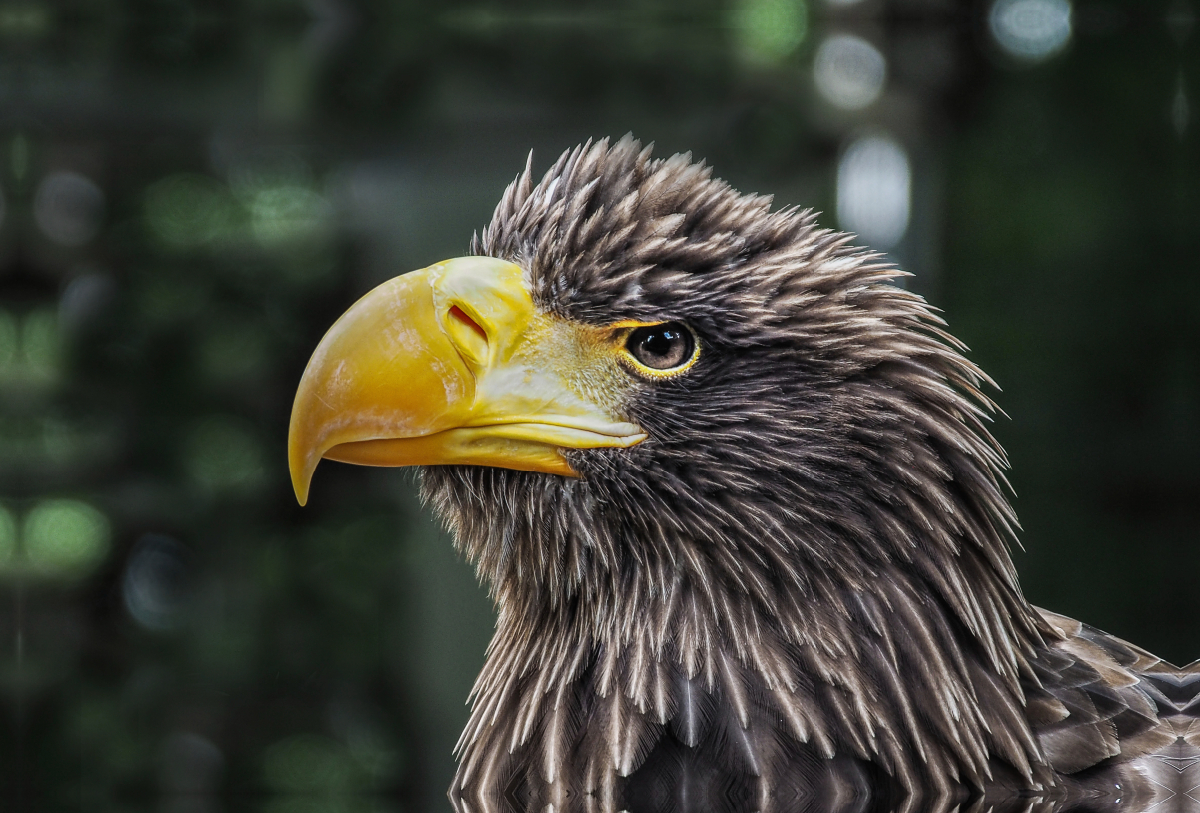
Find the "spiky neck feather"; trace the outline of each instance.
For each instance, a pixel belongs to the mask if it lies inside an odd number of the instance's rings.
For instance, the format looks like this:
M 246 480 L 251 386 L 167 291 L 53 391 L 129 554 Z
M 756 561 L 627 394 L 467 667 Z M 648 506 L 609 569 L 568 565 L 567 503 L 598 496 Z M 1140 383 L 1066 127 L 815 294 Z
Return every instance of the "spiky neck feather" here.
M 986 379 L 962 354 L 921 299 L 890 284 L 897 272 L 849 245 L 847 236 L 819 230 L 808 213 L 769 211 L 769 199 L 741 196 L 684 156 L 657 162 L 629 139 L 570 151 L 535 185 L 529 169 L 512 184 L 475 249 L 530 267 L 539 306 L 568 318 L 600 325 L 626 318 L 686 320 L 701 335 L 705 352 L 688 376 L 636 387 L 625 411 L 651 438 L 633 449 L 569 452 L 581 479 L 486 468 L 426 469 L 423 490 L 491 589 L 501 616 L 464 743 L 466 768 L 472 743 L 513 704 L 510 738 L 514 750 L 534 734 L 528 721 L 552 685 L 581 680 L 640 699 L 643 714 L 665 726 L 669 703 L 655 712 L 646 675 L 658 667 L 726 693 L 745 680 L 767 692 L 807 692 L 817 708 L 844 720 L 797 720 L 797 731 L 820 751 L 843 751 L 898 764 L 937 746 L 949 753 L 938 771 L 983 775 L 989 754 L 999 753 L 1028 776 L 1038 748 L 1014 721 L 985 719 L 980 698 L 1005 695 L 1004 710 L 1023 702 L 1021 682 L 1041 635 L 1038 618 L 1019 592 L 1007 548 L 1015 521 L 1004 494 L 1004 456 L 982 423 L 994 407 L 978 389 Z M 920 658 L 937 666 L 926 670 L 945 712 L 939 719 L 920 719 L 889 694 L 899 671 Z M 913 718 L 881 722 L 864 703 L 900 703 L 896 714 Z M 720 673 L 731 668 L 751 676 L 722 684 Z M 905 742 L 882 743 L 881 729 Z

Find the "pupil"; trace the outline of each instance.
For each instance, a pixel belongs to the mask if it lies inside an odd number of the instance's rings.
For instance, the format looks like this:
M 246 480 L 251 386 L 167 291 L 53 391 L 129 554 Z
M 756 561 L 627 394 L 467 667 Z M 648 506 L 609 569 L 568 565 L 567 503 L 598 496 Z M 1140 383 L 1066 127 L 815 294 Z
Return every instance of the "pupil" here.
M 660 332 L 653 334 L 648 338 L 647 344 L 649 352 L 654 355 L 661 356 L 666 356 L 670 353 L 672 342 L 677 338 L 675 334 L 670 331 L 665 330 Z

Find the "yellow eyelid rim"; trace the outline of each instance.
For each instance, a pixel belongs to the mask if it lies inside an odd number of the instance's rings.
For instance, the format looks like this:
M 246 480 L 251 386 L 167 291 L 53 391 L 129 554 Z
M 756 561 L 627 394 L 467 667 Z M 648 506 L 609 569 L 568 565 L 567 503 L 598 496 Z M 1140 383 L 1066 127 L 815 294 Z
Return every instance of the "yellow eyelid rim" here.
M 624 320 L 610 324 L 606 328 L 613 331 L 616 345 L 620 349 L 623 360 L 631 366 L 638 375 L 653 379 L 661 379 L 672 378 L 685 372 L 695 364 L 701 354 L 701 340 L 692 328 L 683 321 L 672 319 L 647 322 L 634 320 Z M 679 366 L 664 370 L 647 367 L 635 358 L 625 345 L 630 332 L 638 328 L 656 326 L 676 322 L 684 327 L 693 338 L 693 353 L 687 361 Z

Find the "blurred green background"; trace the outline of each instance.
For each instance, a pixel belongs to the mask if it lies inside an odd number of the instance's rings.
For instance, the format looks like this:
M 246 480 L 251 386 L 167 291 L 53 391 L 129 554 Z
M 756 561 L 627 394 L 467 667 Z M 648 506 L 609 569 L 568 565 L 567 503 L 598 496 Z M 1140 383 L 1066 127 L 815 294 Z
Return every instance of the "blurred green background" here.
M 1026 551 L 1016 557 L 1030 599 L 1128 638 L 1180 664 L 1200 655 L 1200 126 L 1197 8 L 1185 0 L 1126 3 L 1079 0 L 792 0 L 424 3 L 341 0 L 0 0 L 0 796 L 5 811 L 445 811 L 454 745 L 494 618 L 486 593 L 415 498 L 410 474 L 323 464 L 308 508 L 297 508 L 288 482 L 284 447 L 292 390 L 321 333 L 356 297 L 387 277 L 462 253 L 531 148 L 538 170 L 583 138 L 633 133 L 665 155 L 689 149 L 737 187 L 823 211 L 822 223 L 852 230 L 899 262 L 1002 388 L 996 433 L 1010 452 Z

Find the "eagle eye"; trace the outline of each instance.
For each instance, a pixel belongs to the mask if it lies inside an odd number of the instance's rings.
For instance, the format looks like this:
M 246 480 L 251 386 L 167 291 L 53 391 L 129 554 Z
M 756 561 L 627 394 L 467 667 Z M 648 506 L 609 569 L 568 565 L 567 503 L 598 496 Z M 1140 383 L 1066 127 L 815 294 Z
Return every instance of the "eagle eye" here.
M 689 365 L 695 358 L 696 342 L 690 330 L 680 322 L 668 322 L 654 325 L 638 327 L 630 332 L 626 342 L 626 348 L 636 361 L 648 368 L 657 371 L 670 371 Z

